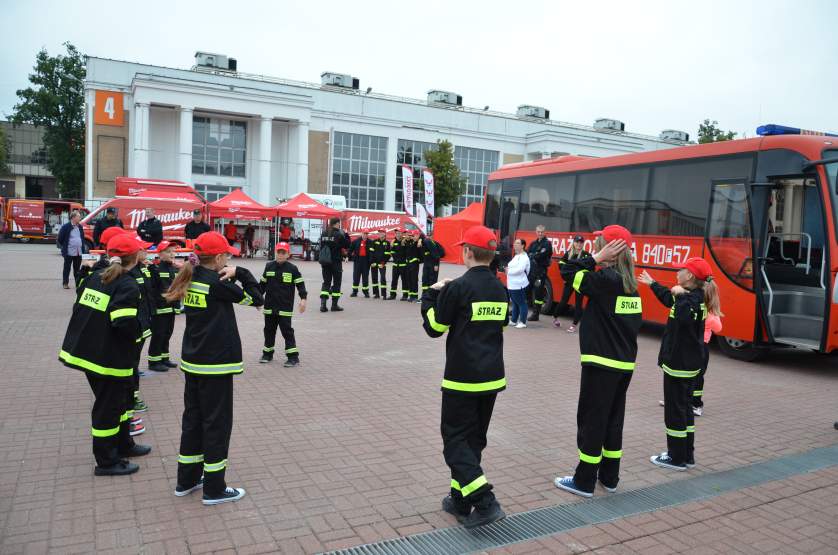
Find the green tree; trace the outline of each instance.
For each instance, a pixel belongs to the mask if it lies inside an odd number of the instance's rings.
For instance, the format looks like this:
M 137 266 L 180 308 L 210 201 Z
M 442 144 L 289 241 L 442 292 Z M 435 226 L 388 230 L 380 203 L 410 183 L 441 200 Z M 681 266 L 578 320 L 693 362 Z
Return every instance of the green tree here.
M 706 119 L 699 125 L 698 136 L 698 142 L 701 144 L 724 141 L 732 140 L 736 137 L 737 133 L 730 131 L 722 131 L 718 126 L 718 121 L 714 120 Z
M 0 126 L 0 176 L 5 176 L 11 174 L 8 165 L 10 150 L 4 128 Z
M 11 120 L 16 123 L 29 123 L 44 128 L 44 144 L 48 154 L 48 168 L 57 180 L 59 193 L 66 198 L 81 198 L 84 175 L 84 146 L 85 140 L 83 82 L 86 73 L 84 57 L 71 43 L 65 43 L 66 55 L 50 56 L 44 48 L 37 54 L 34 71 L 29 77 L 31 87 L 17 91 L 20 102 L 15 105 Z
M 424 155 L 427 167 L 434 174 L 434 189 L 435 211 L 439 214 L 443 206 L 454 204 L 465 191 L 466 180 L 461 174 L 454 160 L 454 148 L 451 142 L 444 140 L 438 140 L 436 149 L 426 151 Z

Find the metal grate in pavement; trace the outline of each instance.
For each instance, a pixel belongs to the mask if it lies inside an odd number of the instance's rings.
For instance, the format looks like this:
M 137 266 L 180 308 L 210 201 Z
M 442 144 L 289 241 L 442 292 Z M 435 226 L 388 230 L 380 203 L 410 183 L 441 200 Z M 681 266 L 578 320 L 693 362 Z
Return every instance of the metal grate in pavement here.
M 601 495 L 591 500 L 539 509 L 512 515 L 501 521 L 485 527 L 468 530 L 462 527 L 447 528 L 331 552 L 337 555 L 437 555 L 441 553 L 467 553 L 505 546 L 567 531 L 579 527 L 587 526 L 716 496 L 736 490 L 821 469 L 838 464 L 838 444 L 729 470 L 671 482 L 616 494 Z

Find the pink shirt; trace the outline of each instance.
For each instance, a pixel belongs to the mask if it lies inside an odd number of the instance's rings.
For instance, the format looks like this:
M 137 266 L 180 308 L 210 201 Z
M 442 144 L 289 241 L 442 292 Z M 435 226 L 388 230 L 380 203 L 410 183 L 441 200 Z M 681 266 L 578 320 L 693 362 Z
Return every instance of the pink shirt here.
M 722 324 L 719 316 L 712 314 L 708 313 L 705 321 L 704 340 L 705 343 L 709 343 L 710 340 L 713 333 L 718 334 L 722 329 Z

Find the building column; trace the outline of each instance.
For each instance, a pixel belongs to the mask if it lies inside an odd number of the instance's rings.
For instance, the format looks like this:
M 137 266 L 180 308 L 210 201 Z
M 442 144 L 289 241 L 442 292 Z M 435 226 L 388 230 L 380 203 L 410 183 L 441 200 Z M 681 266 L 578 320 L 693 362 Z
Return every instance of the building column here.
M 300 122 L 295 126 L 296 138 L 296 182 L 294 185 L 293 195 L 302 192 L 307 192 L 308 188 L 308 168 L 309 136 L 309 122 Z
M 193 111 L 193 107 L 180 106 L 180 121 L 178 149 L 178 180 L 190 184 L 192 183 L 192 151 Z
M 270 193 L 271 171 L 271 152 L 272 130 L 273 118 L 262 116 L 260 126 L 259 159 L 258 157 L 259 173 L 258 171 L 259 182 L 257 200 L 261 203 L 267 205 L 271 204 Z
M 147 178 L 149 170 L 149 127 L 150 119 L 149 104 L 137 102 L 135 106 L 134 131 L 134 166 L 133 177 Z
M 86 120 L 85 147 L 85 186 L 84 201 L 90 201 L 93 197 L 94 189 L 93 147 L 95 100 L 95 92 L 91 89 L 85 90 L 86 102 L 86 110 L 85 114 Z

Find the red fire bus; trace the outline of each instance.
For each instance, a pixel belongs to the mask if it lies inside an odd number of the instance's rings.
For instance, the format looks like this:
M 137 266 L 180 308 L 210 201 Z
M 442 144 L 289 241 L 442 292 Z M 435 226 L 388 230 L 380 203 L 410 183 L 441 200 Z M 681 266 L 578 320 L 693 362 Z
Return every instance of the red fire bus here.
M 504 166 L 488 177 L 484 225 L 497 231 L 502 265 L 516 236 L 533 241 L 537 224 L 543 224 L 556 256 L 568 248 L 572 235 L 581 234 L 586 240 L 586 250 L 591 250 L 593 232 L 609 224 L 620 224 L 633 231 L 635 242 L 632 247 L 638 270 L 647 269 L 661 284 L 674 285 L 676 276 L 671 264 L 701 255 L 713 266 L 722 297 L 724 336 L 717 339 L 720 347 L 728 356 L 751 361 L 772 346 L 790 346 L 828 353 L 838 348 L 838 173 L 838 137 L 783 134 L 602 158 L 565 157 Z M 648 287 L 641 287 L 645 320 L 664 323 L 668 312 L 653 299 Z M 542 312 L 549 313 L 563 286 L 556 263 L 549 269 L 548 292 Z

